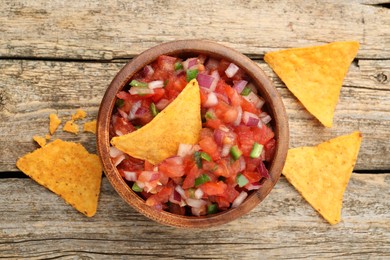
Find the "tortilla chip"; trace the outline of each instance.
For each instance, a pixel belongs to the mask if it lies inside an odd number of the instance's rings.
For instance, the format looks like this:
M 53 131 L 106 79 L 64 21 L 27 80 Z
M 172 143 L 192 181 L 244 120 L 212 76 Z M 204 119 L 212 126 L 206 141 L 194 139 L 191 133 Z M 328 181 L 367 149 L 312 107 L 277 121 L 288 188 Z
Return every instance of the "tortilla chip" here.
M 71 142 L 66 142 L 58 139 L 53 142 L 26 155 L 19 159 L 16 164 L 19 169 L 36 181 L 61 197 L 69 204 L 82 213 L 89 217 L 93 216 L 96 212 L 101 183 L 102 171 L 102 167 L 98 156 L 94 154 L 89 154 L 87 150 L 80 144 Z
M 84 110 L 80 109 L 78 109 L 75 114 L 72 115 L 72 120 L 75 120 L 73 121 L 85 118 L 87 114 L 86 113 Z
M 333 122 L 334 112 L 337 105 L 342 84 L 350 65 L 357 53 L 359 48 L 359 42 L 335 42 L 327 45 L 303 48 L 296 48 L 268 53 L 265 55 L 264 59 L 281 79 L 292 93 L 296 96 L 306 109 L 320 121 L 325 127 L 331 127 Z
M 77 124 L 75 124 L 73 120 L 70 120 L 66 122 L 63 128 L 63 131 L 69 132 L 71 133 L 78 134 L 79 130 L 79 128 Z
M 47 134 L 46 133 L 45 138 L 46 140 L 50 140 L 51 139 L 51 135 Z
M 320 144 L 314 147 L 302 147 L 289 149 L 285 165 L 283 170 L 283 174 L 287 179 L 310 204 L 315 209 L 331 224 L 335 224 L 340 221 L 343 196 L 356 162 L 362 138 L 361 133 L 357 131 L 349 135 L 341 136 Z
M 61 123 L 61 118 L 60 120 L 56 114 L 50 114 L 49 116 L 50 120 L 49 129 L 51 135 L 53 135 L 55 131 L 56 131 L 58 127 Z
M 46 139 L 44 137 L 38 136 L 33 136 L 33 140 L 36 142 L 42 147 L 46 145 Z
M 193 144 L 198 142 L 199 137 L 202 126 L 200 108 L 200 97 L 199 86 L 196 80 L 192 80 L 187 85 L 183 91 L 163 110 L 150 122 L 138 130 L 122 136 L 115 137 L 111 140 L 111 144 L 120 150 L 138 159 L 146 160 L 155 165 L 167 158 L 176 155 L 180 143 Z
M 92 121 L 84 123 L 83 130 L 85 132 L 90 132 L 94 134 L 96 134 L 96 125 L 97 121 L 95 120 Z

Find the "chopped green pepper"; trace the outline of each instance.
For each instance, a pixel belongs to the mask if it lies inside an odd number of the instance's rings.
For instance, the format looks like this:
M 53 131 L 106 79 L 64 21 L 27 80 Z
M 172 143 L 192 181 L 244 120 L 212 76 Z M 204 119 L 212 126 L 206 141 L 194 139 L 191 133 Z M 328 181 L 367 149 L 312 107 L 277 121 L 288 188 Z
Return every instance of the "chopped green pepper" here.
M 141 82 L 136 80 L 132 80 L 130 83 L 130 86 L 135 87 L 140 87 L 144 88 L 148 87 L 148 84 L 144 82 Z
M 248 96 L 252 90 L 248 87 L 245 87 L 241 92 L 240 94 L 243 96 Z
M 191 70 L 187 70 L 186 73 L 186 78 L 187 82 L 188 82 L 197 77 L 198 71 L 198 69 L 193 69 Z
M 251 151 L 250 156 L 252 158 L 259 158 L 263 150 L 263 145 L 256 142 L 253 145 L 253 147 Z
M 157 110 L 156 105 L 152 102 L 150 105 L 150 109 L 153 116 L 154 117 L 160 112 Z
M 205 118 L 208 119 L 215 119 L 215 116 L 212 112 L 208 111 L 205 113 Z
M 242 151 L 239 149 L 237 145 L 236 145 L 232 147 L 231 146 L 230 153 L 234 160 L 235 160 L 239 159 L 242 154 Z
M 213 214 L 218 212 L 218 209 L 217 204 L 210 204 L 209 206 L 208 204 L 207 210 L 207 214 Z
M 124 104 L 124 100 L 122 99 L 117 99 L 115 104 L 116 104 L 117 107 L 121 108 Z
M 201 175 L 197 178 L 195 180 L 195 185 L 196 187 L 202 184 L 211 180 L 209 176 L 207 174 L 203 174 Z
M 193 199 L 195 198 L 195 189 L 193 188 L 189 188 L 188 191 L 189 197 Z
M 209 162 L 212 160 L 211 156 L 208 154 L 204 152 L 201 152 L 200 155 L 201 158 Z
M 174 64 L 174 68 L 176 72 L 177 71 L 183 69 L 183 66 L 181 62 L 177 62 Z
M 237 183 L 239 187 L 242 187 L 246 185 L 249 181 L 244 175 L 240 173 L 240 174 L 237 175 L 236 180 Z
M 194 156 L 196 164 L 199 170 L 200 169 L 201 169 L 203 165 L 202 163 L 201 152 L 197 151 L 195 153 L 194 151 Z
M 143 191 L 142 187 L 141 189 L 135 181 L 132 186 L 132 190 L 136 192 L 142 192 Z

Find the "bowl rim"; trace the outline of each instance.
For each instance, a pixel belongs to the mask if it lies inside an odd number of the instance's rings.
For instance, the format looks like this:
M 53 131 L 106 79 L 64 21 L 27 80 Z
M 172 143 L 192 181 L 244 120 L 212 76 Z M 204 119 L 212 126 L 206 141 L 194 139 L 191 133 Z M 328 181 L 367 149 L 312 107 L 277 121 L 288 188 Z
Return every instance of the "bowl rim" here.
M 102 163 L 104 172 L 110 183 L 121 197 L 132 207 L 147 217 L 159 223 L 171 226 L 186 228 L 204 228 L 224 224 L 238 218 L 252 210 L 268 195 L 279 179 L 286 159 L 289 142 L 289 129 L 286 111 L 281 97 L 271 80 L 256 63 L 236 50 L 216 42 L 205 40 L 177 40 L 160 44 L 141 53 L 128 62 L 116 75 L 107 88 L 100 105 L 97 122 L 97 150 Z M 234 63 L 243 70 L 251 78 L 259 93 L 266 101 L 266 105 L 273 119 L 273 128 L 277 142 L 273 160 L 268 170 L 271 177 L 265 181 L 260 189 L 251 193 L 239 207 L 211 215 L 203 216 L 183 216 L 164 211 L 159 211 L 147 206 L 144 200 L 134 192 L 128 184 L 124 181 L 108 156 L 110 144 L 109 135 L 109 126 L 116 99 L 116 94 L 125 87 L 133 76 L 145 66 L 151 63 L 163 54 L 181 56 L 195 54 L 202 54 L 218 58 L 223 58 Z

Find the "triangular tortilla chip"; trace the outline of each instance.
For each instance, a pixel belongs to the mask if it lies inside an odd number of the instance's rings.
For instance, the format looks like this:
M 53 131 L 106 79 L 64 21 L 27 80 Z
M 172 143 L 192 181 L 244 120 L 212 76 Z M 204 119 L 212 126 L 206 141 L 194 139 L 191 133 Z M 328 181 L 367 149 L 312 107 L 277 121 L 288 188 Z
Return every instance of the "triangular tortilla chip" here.
M 331 224 L 335 224 L 340 221 L 343 196 L 345 190 L 357 159 L 362 137 L 360 132 L 351 133 L 353 134 L 341 136 L 320 144 L 314 147 L 302 147 L 289 149 L 285 165 L 283 170 L 283 174 L 287 179 L 310 204 L 315 209 Z
M 316 117 L 324 126 L 331 127 L 333 120 L 335 108 L 338 102 L 343 80 L 348 70 L 350 65 L 357 53 L 359 46 L 359 42 L 335 42 L 327 45 L 303 48 L 295 48 L 268 53 L 264 57 L 265 60 L 286 85 L 290 91 L 294 94 L 310 113 Z
M 98 156 L 94 154 L 89 154 L 87 150 L 80 144 L 71 142 L 66 142 L 58 139 L 53 142 L 48 144 L 43 147 L 38 149 L 31 153 L 27 154 L 18 160 L 16 164 L 19 169 L 36 181 L 61 197 L 68 203 L 82 213 L 89 217 L 93 216 L 96 212 L 101 181 L 102 173 L 102 167 Z
M 181 93 L 163 110 L 150 122 L 138 130 L 122 136 L 115 137 L 111 140 L 111 144 L 117 148 L 133 157 L 147 161 L 155 165 L 167 158 L 176 155 L 180 143 L 190 144 L 194 144 L 198 142 L 199 137 L 202 126 L 200 108 L 200 94 L 198 84 L 196 80 L 191 80 Z

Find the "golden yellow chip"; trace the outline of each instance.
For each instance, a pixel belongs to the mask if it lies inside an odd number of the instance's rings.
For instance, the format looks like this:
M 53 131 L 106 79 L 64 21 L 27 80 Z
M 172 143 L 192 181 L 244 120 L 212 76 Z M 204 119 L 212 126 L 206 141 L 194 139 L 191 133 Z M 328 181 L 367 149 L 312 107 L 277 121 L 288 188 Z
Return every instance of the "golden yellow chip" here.
M 291 92 L 296 96 L 306 109 L 320 121 L 325 127 L 331 127 L 333 122 L 334 112 L 339 99 L 339 96 L 343 81 L 351 63 L 358 52 L 359 46 L 359 42 L 335 42 L 327 45 L 303 48 L 295 48 L 268 53 L 264 57 L 265 60 L 286 85 Z
M 46 140 L 50 140 L 51 139 L 51 135 L 47 134 L 46 133 L 45 138 Z
M 77 124 L 75 124 L 73 120 L 70 120 L 66 122 L 63 128 L 63 131 L 69 132 L 71 133 L 78 134 L 79 130 L 79 128 Z
M 85 118 L 87 114 L 86 113 L 84 110 L 80 109 L 78 109 L 75 114 L 72 115 L 72 120 L 76 120 Z
M 87 150 L 80 144 L 71 142 L 66 142 L 58 139 L 53 142 L 26 155 L 19 159 L 16 164 L 19 169 L 36 181 L 61 197 L 69 204 L 82 213 L 89 217 L 93 216 L 96 212 L 101 183 L 102 171 L 102 167 L 98 156 L 94 154 L 89 154 Z
M 111 144 L 120 150 L 136 158 L 146 160 L 155 165 L 167 158 L 176 155 L 180 143 L 193 144 L 198 142 L 199 137 L 202 126 L 200 111 L 200 94 L 198 84 L 196 80 L 192 80 L 187 85 L 183 91 L 163 110 L 150 122 L 138 130 L 122 136 L 115 137 L 111 140 Z
M 50 134 L 54 134 L 54 133 L 57 129 L 58 127 L 61 123 L 61 118 L 60 120 L 56 114 L 51 114 L 49 115 L 50 121 L 49 128 Z
M 283 174 L 286 178 L 311 205 L 315 209 L 331 224 L 335 224 L 340 221 L 343 195 L 351 175 L 357 159 L 362 137 L 360 132 L 351 133 L 353 134 L 341 136 L 320 144 L 314 147 L 302 147 L 289 149 L 285 165 L 283 170 Z
M 33 140 L 36 142 L 42 147 L 46 145 L 46 139 L 44 137 L 38 136 L 33 136 Z
M 83 130 L 85 132 L 90 132 L 95 134 L 96 132 L 96 125 L 97 121 L 95 120 L 92 121 L 84 123 Z

